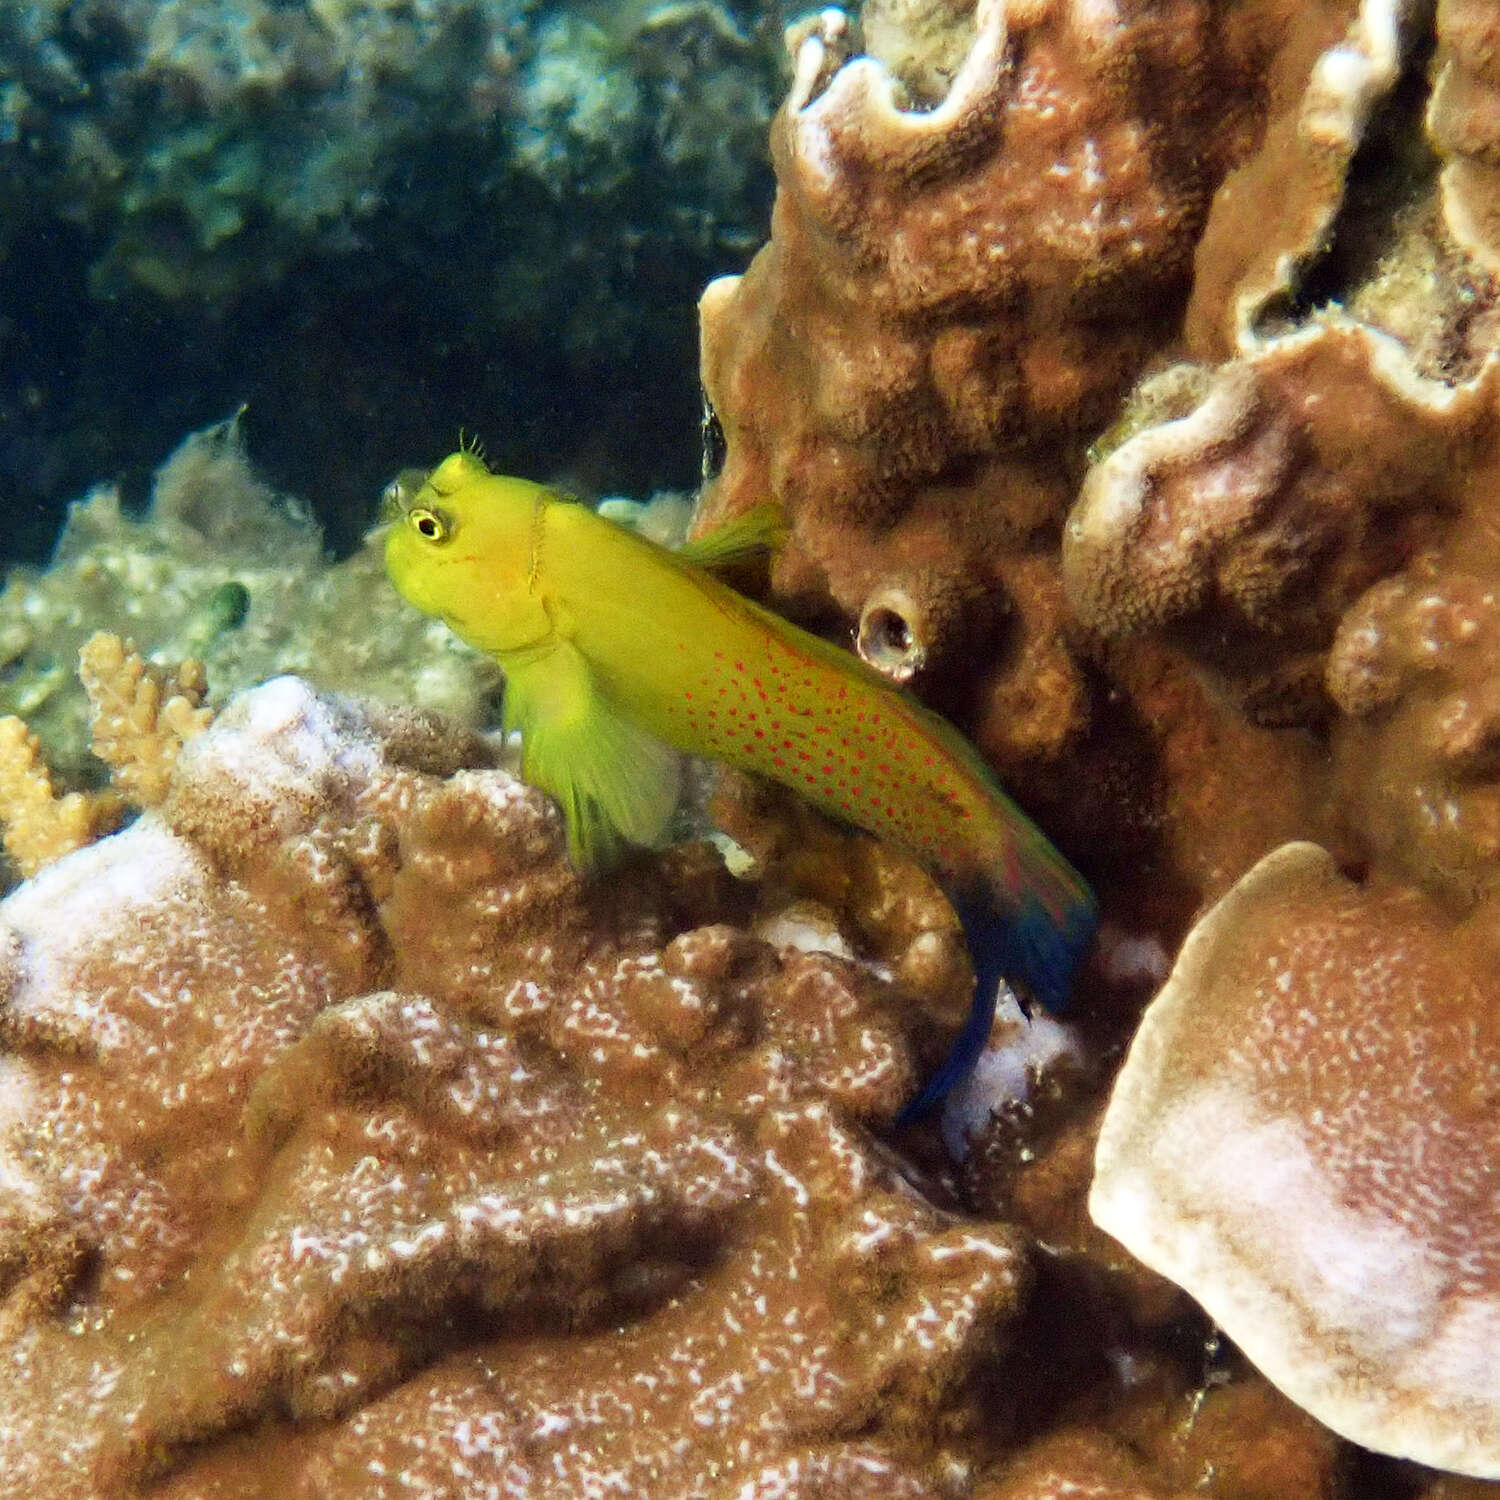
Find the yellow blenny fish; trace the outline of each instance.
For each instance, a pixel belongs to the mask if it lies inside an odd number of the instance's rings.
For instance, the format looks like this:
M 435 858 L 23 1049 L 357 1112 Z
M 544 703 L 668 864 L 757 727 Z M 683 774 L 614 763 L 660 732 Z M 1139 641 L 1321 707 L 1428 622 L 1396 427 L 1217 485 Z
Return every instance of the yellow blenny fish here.
M 933 870 L 960 916 L 976 970 L 975 1006 L 941 1071 L 903 1112 L 903 1120 L 923 1112 L 969 1070 L 988 1037 L 1001 976 L 1050 1009 L 1065 1003 L 1077 963 L 1092 934 L 1096 906 L 1087 884 L 998 785 L 976 751 L 953 728 L 853 656 L 780 618 L 727 586 L 710 571 L 769 544 L 775 529 L 767 514 L 753 514 L 672 552 L 539 484 L 494 474 L 466 449 L 447 457 L 417 486 L 405 475 L 389 492 L 395 513 L 384 551 L 389 578 L 405 599 L 499 662 L 506 676 L 504 722 L 522 736 L 522 775 L 562 804 L 571 858 L 580 870 L 599 869 L 629 844 L 651 845 L 661 838 L 678 798 L 678 751 L 718 760 L 788 785 L 821 809 L 903 848 Z

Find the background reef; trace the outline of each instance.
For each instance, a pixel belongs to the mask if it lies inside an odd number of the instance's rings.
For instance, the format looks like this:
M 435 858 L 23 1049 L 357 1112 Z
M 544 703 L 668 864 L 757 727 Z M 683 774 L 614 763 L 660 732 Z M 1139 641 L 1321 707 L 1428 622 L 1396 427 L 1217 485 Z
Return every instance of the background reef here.
M 137 487 L 182 436 L 248 401 L 258 454 L 274 479 L 310 499 L 335 545 L 350 547 L 370 520 L 380 484 L 405 462 L 451 444 L 460 424 L 483 426 L 497 456 L 600 490 L 690 483 L 698 469 L 691 304 L 706 277 L 746 258 L 762 235 L 770 188 L 764 133 L 782 86 L 778 9 L 757 4 L 478 0 L 282 4 L 271 0 L 38 0 L 0 12 L 0 498 L 14 515 L 3 555 L 41 560 L 54 538 L 63 503 L 106 472 Z
M 898 1131 L 892 1120 L 964 1012 L 968 977 L 953 917 L 921 870 L 750 783 L 723 780 L 710 811 L 738 849 L 690 839 L 588 885 L 565 864 L 555 810 L 513 778 L 493 737 L 494 673 L 395 605 L 368 547 L 330 563 L 306 505 L 362 469 L 311 394 L 318 476 L 273 487 L 254 474 L 236 421 L 198 431 L 159 470 L 141 516 L 107 485 L 76 506 L 54 566 L 14 573 L 0 604 L 15 718 L 0 726 L 0 793 L 22 882 L 0 906 L 0 1493 L 65 1499 L 643 1494 L 658 1500 L 1062 1500 L 1480 1500 L 1500 1492 L 1500 906 L 1500 359 L 1500 22 L 1488 4 L 1389 0 L 869 0 L 858 17 L 824 9 L 789 28 L 786 96 L 768 129 L 777 190 L 767 241 L 738 269 L 748 218 L 687 219 L 681 269 L 725 253 L 698 304 L 709 467 L 693 524 L 703 530 L 772 497 L 788 522 L 767 594 L 952 716 L 1097 887 L 1105 920 L 1068 1017 L 1001 1016 L 988 1052 L 940 1121 Z M 268 81 L 253 113 L 307 154 L 284 94 L 337 114 L 398 79 L 382 128 L 420 133 L 438 113 L 466 150 L 498 149 L 463 197 L 441 172 L 366 219 L 339 194 L 338 146 L 308 161 L 305 188 L 345 207 L 300 226 L 274 151 L 245 169 L 289 202 L 285 217 L 244 211 L 232 135 L 214 138 L 203 171 L 131 153 L 92 223 L 87 286 L 171 306 L 189 279 L 272 312 L 361 261 L 347 225 L 436 257 L 434 205 L 514 193 L 540 258 L 508 260 L 489 232 L 440 236 L 473 317 L 526 265 L 552 348 L 647 336 L 600 267 L 631 233 L 566 225 L 564 199 L 644 207 L 614 148 L 701 192 L 691 164 L 642 155 L 614 111 L 658 33 L 730 84 L 753 54 L 772 18 L 685 5 L 542 9 L 268 7 L 221 60 L 178 8 L 29 7 L 9 17 L 38 127 L 67 118 L 54 68 L 176 58 L 239 119 L 254 42 Z M 284 85 L 271 40 L 310 27 L 409 59 Z M 599 414 L 597 448 L 535 450 L 516 468 L 639 475 L 611 436 L 629 404 Z M 714 143 L 730 180 L 761 151 L 750 92 Z M 442 371 L 426 392 L 472 390 L 460 346 L 416 338 L 406 350 Z M 338 388 L 382 409 L 394 364 L 340 361 Z M 548 392 L 554 366 L 523 339 L 491 356 Z M 35 162 L 39 213 L 71 186 L 66 155 Z

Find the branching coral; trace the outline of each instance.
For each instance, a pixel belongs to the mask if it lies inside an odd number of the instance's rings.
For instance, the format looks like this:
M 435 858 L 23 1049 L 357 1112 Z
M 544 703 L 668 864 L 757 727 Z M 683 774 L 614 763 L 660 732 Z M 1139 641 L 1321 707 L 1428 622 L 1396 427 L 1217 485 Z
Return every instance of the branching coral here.
M 78 652 L 97 630 L 127 631 L 148 661 L 203 660 L 215 693 L 223 697 L 279 671 L 299 671 L 332 690 L 354 690 L 479 721 L 499 679 L 495 667 L 404 607 L 390 592 L 377 548 L 367 547 L 339 564 L 325 560 L 320 535 L 298 504 L 268 487 L 251 469 L 237 416 L 188 436 L 155 475 L 151 507 L 140 519 L 126 514 L 117 489 L 103 486 L 73 507 L 53 563 L 46 571 L 12 570 L 0 595 L 0 652 L 6 668 L 0 706 L 26 719 L 60 775 L 73 778 L 87 766 L 89 705 L 73 674 Z
M 181 746 L 209 725 L 213 712 L 203 705 L 208 685 L 202 663 L 190 657 L 170 674 L 145 662 L 129 643 L 102 632 L 90 637 L 80 652 L 79 675 L 91 704 L 91 745 L 94 754 L 113 770 L 113 786 L 139 807 L 157 806 L 165 796 Z
M 0 717 L 0 822 L 3 826 L 5 851 L 23 876 L 31 876 L 53 860 L 86 844 L 102 829 L 96 800 L 81 791 L 60 795 L 47 768 L 39 740 L 18 717 Z
M 83 846 L 116 823 L 126 803 L 145 808 L 163 801 L 180 746 L 210 723 L 213 714 L 202 703 L 206 688 L 202 664 L 190 659 L 170 674 L 143 661 L 130 645 L 102 631 L 91 637 L 80 654 L 80 675 L 91 706 L 93 752 L 113 770 L 112 784 L 104 791 L 58 793 L 39 740 L 16 716 L 0 719 L 0 818 L 6 851 L 18 871 L 29 878 L 57 858 Z

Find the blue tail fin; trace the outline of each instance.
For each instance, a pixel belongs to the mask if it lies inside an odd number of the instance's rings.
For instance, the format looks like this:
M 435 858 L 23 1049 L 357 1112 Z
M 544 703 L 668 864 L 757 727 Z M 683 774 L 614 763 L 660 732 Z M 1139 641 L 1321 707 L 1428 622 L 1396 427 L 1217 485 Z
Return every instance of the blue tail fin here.
M 975 973 L 975 992 L 969 1016 L 939 1070 L 897 1116 L 896 1125 L 904 1126 L 924 1116 L 971 1070 L 988 1041 L 995 1013 L 999 983 L 1004 979 L 1018 985 L 1048 1011 L 1065 1009 L 1078 963 L 1092 939 L 1097 911 L 1091 896 L 1068 907 L 1060 923 L 1036 897 L 1027 896 L 1018 910 L 1006 913 L 997 910 L 994 900 L 983 894 L 950 892 L 950 898 L 963 930 Z
M 1023 988 L 1022 1005 L 1028 995 L 1050 1013 L 1063 1013 L 1068 1007 L 1078 964 L 1093 939 L 1098 911 L 1090 893 L 1084 899 L 1068 907 L 1060 918 L 1039 900 L 1028 899 L 1016 913 L 990 916 L 991 924 L 999 933 L 997 962 L 1004 977 Z M 971 925 L 960 912 L 960 920 L 974 953 Z

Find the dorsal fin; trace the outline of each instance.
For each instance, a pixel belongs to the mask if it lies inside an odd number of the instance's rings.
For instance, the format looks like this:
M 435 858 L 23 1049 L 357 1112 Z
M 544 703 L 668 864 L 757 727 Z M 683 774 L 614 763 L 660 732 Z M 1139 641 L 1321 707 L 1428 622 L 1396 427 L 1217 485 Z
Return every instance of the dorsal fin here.
M 779 508 L 773 502 L 764 502 L 685 543 L 677 551 L 678 557 L 711 571 L 731 569 L 765 554 L 774 554 L 787 535 L 787 527 Z

